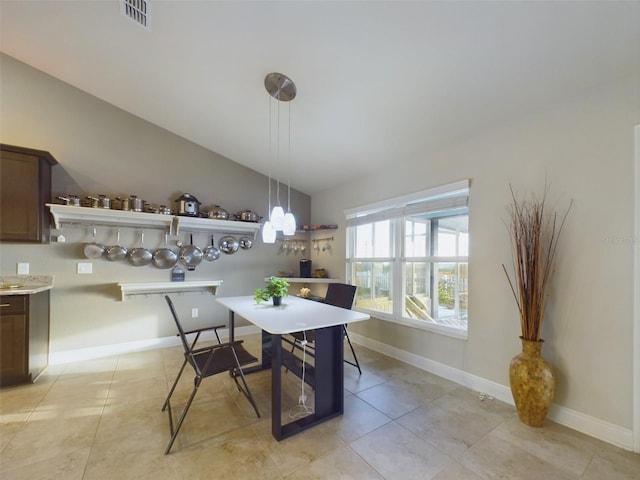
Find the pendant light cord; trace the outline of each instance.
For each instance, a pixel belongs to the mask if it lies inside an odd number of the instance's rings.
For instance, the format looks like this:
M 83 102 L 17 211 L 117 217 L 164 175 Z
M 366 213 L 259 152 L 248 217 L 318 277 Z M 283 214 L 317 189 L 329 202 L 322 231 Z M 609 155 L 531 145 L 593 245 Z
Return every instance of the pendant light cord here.
M 290 186 L 291 182 L 291 102 L 288 102 L 288 110 L 289 108 L 288 115 L 288 207 L 287 212 L 290 213 L 291 211 L 290 206 L 291 194 L 291 190 Z
M 278 99 L 277 112 L 277 136 L 278 134 L 277 143 L 276 161 L 277 171 L 277 206 L 281 206 L 280 201 L 280 153 L 280 102 Z
M 269 142 L 268 140 L 269 148 L 269 155 L 268 178 L 268 217 L 271 221 L 271 179 L 272 157 L 272 97 L 269 97 Z

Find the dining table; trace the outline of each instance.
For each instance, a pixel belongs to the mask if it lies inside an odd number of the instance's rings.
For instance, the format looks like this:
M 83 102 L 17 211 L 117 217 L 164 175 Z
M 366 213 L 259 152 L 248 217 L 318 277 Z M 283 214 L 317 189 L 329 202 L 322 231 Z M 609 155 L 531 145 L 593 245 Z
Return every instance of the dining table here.
M 271 381 L 272 435 L 279 441 L 343 414 L 344 410 L 344 377 L 343 372 L 344 350 L 344 325 L 369 319 L 368 314 L 294 296 L 284 297 L 279 307 L 269 303 L 256 303 L 253 296 L 235 296 L 231 297 L 220 297 L 215 300 L 229 310 L 229 339 L 233 342 L 236 317 L 240 317 L 261 329 L 261 359 L 258 365 L 242 368 L 245 374 L 263 370 L 271 369 Z M 299 376 L 301 371 L 303 380 L 314 388 L 314 403 L 312 413 L 282 424 L 282 373 L 283 367 Z M 313 365 L 303 362 L 290 351 L 283 349 L 282 340 L 283 336 L 296 332 L 311 331 L 315 332 Z

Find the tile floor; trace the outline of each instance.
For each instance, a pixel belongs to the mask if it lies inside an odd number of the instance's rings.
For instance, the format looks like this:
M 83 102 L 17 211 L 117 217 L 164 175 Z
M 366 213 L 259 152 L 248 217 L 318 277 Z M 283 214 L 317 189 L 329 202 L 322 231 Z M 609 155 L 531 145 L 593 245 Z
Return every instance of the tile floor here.
M 496 400 L 480 399 L 478 393 L 362 347 L 356 347 L 364 370 L 361 377 L 353 367 L 345 365 L 345 415 L 279 443 L 270 434 L 270 381 L 268 371 L 247 376 L 263 417 L 259 420 L 226 374 L 205 380 L 170 455 L 163 454 L 169 436 L 168 417 L 160 408 L 181 363 L 180 348 L 168 348 L 52 367 L 34 384 L 0 390 L 0 476 L 3 480 L 194 479 L 435 479 L 547 479 L 640 480 L 640 456 L 611 446 L 549 421 L 543 429 L 533 429 L 519 423 L 513 407 Z M 302 385 L 288 373 L 290 406 L 282 407 L 292 414 Z M 190 391 L 192 375 L 181 382 L 173 404 L 178 407 Z M 247 349 L 258 355 L 259 335 L 244 337 Z

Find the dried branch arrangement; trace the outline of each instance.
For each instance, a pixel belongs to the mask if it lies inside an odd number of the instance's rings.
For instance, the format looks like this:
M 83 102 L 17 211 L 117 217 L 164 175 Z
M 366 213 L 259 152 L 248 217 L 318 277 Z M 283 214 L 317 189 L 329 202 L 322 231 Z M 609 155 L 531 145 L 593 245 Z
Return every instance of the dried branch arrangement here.
M 559 225 L 557 225 L 557 212 L 549 213 L 545 212 L 548 186 L 546 186 L 541 200 L 532 193 L 529 198 L 518 199 L 510 185 L 512 200 L 510 207 L 510 234 L 512 247 L 514 272 L 511 276 L 503 263 L 502 266 L 519 309 L 521 324 L 522 338 L 539 342 L 552 279 L 555 271 L 554 262 L 558 241 L 573 202 L 571 201 Z

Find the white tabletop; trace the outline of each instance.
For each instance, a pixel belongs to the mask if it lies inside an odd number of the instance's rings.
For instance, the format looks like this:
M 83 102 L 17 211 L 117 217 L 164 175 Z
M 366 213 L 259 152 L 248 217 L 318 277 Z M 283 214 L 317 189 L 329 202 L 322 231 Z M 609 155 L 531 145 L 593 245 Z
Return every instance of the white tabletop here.
M 309 330 L 345 324 L 369 319 L 370 315 L 293 296 L 283 297 L 281 306 L 273 306 L 271 301 L 257 304 L 252 296 L 218 297 L 216 301 L 260 328 L 271 334 L 283 334 L 305 330 Z

